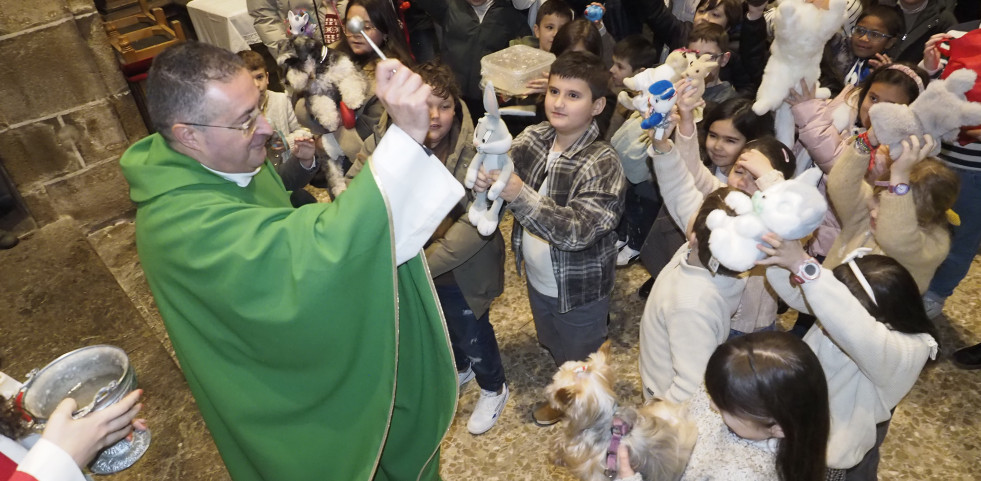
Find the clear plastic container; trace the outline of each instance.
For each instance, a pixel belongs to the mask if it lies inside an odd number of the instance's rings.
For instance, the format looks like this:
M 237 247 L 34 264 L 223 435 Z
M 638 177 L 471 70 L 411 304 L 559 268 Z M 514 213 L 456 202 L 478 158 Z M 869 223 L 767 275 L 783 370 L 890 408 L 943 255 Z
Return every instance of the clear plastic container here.
M 481 60 L 481 84 L 491 81 L 497 91 L 505 94 L 516 95 L 525 95 L 529 93 L 526 87 L 527 82 L 540 76 L 549 69 L 556 57 L 552 54 L 539 49 L 524 45 L 515 45 L 485 56 Z

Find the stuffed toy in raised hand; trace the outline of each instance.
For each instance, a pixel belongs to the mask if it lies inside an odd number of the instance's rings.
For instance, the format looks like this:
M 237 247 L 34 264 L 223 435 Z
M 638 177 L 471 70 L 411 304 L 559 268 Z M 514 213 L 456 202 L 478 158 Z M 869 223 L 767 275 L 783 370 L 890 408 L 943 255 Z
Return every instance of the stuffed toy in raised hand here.
M 511 147 L 512 137 L 502 118 L 492 82 L 487 80 L 484 89 L 483 101 L 486 114 L 479 119 L 474 132 L 473 142 L 477 152 L 470 164 L 464 184 L 467 188 L 473 188 L 481 165 L 486 172 L 501 170 L 498 178 L 486 192 L 477 192 L 468 212 L 468 218 L 482 235 L 487 236 L 492 235 L 500 220 L 500 212 L 503 202 L 499 195 L 506 185 L 514 168 L 513 164 L 508 153 Z M 487 201 L 493 201 L 490 206 Z
M 623 82 L 626 88 L 640 93 L 632 98 L 626 91 L 621 91 L 618 95 L 618 102 L 626 108 L 646 114 L 650 108 L 649 98 L 651 94 L 649 90 L 654 83 L 661 80 L 666 80 L 672 83 L 677 82 L 688 67 L 691 60 L 683 50 L 675 50 L 669 54 L 664 64 L 654 68 L 648 68 L 631 77 L 625 78 Z
M 310 22 L 310 15 L 303 9 L 298 9 L 296 14 L 293 10 L 288 11 L 288 16 L 287 21 L 288 25 L 287 30 L 290 35 L 296 36 L 301 35 L 312 36 L 317 24 Z
M 950 39 L 944 44 L 938 45 L 938 50 L 947 57 L 948 61 L 940 77 L 941 79 L 945 79 L 958 70 L 963 69 L 969 69 L 981 74 L 981 29 L 975 29 L 957 38 Z M 961 126 L 961 133 L 958 137 L 958 143 L 962 146 L 979 141 L 976 137 L 967 134 L 968 131 L 981 129 L 981 125 Z M 966 99 L 975 102 L 981 102 L 981 82 L 976 81 L 974 87 L 965 93 Z
M 825 43 L 841 28 L 845 19 L 844 15 L 846 0 L 829 0 L 827 11 L 803 0 L 782 0 L 776 10 L 773 21 L 774 29 L 774 39 L 770 48 L 771 55 L 765 67 L 761 84 L 752 108 L 757 115 L 762 115 L 779 107 L 787 96 L 792 88 L 798 88 L 802 78 L 809 85 L 814 85 L 820 74 L 820 61 Z
M 888 103 L 877 103 L 868 110 L 875 136 L 881 144 L 888 145 L 894 159 L 902 150 L 901 141 L 912 135 L 922 135 L 929 134 L 938 139 L 953 141 L 957 136 L 961 127 L 981 123 L 981 104 L 968 101 L 964 95 L 974 87 L 977 77 L 973 70 L 963 69 L 952 72 L 945 80 L 933 80 L 914 101 L 908 105 Z M 936 155 L 940 149 L 939 141 L 931 155 Z M 895 68 L 903 66 L 894 66 L 886 68 Z
M 361 107 L 366 102 L 369 84 L 362 70 L 356 67 L 345 54 L 324 47 L 323 43 L 309 35 L 293 35 L 290 39 L 287 47 L 277 60 L 285 72 L 285 78 L 294 100 L 305 98 L 312 117 L 326 130 L 332 132 L 338 129 L 343 119 L 345 127 L 354 128 L 354 116 L 352 110 Z
M 791 89 L 799 90 L 800 80 L 805 80 L 807 85 L 816 85 L 820 72 L 820 62 L 825 44 L 844 23 L 846 0 L 829 0 L 827 11 L 803 0 L 782 0 L 776 10 L 773 21 L 774 39 L 770 48 L 771 55 L 767 62 L 752 110 L 759 116 L 774 110 L 774 126 L 777 139 L 786 145 L 793 145 L 795 129 L 794 119 L 789 105 L 783 104 Z M 829 89 L 816 89 L 815 98 L 830 98 Z
M 693 58 L 683 73 L 681 77 L 688 79 L 691 86 L 695 88 L 695 96 L 701 99 L 705 92 L 705 79 L 713 69 L 718 66 L 718 62 L 711 59 L 711 55 L 706 54 L 697 58 Z M 694 118 L 696 123 L 701 122 L 703 115 L 703 107 L 699 106 L 694 110 Z
M 718 62 L 711 59 L 711 54 L 706 54 L 692 60 L 680 77 L 689 79 L 691 85 L 696 88 L 696 95 L 699 99 L 703 96 L 706 88 L 705 83 L 705 79 L 712 70 L 718 66 Z
M 741 272 L 754 268 L 756 261 L 766 257 L 757 247 L 765 233 L 772 232 L 785 239 L 800 239 L 814 231 L 822 222 L 828 207 L 826 200 L 816 186 L 822 175 L 820 169 L 813 167 L 796 178 L 778 183 L 765 190 L 758 191 L 751 197 L 741 192 L 730 192 L 725 199 L 725 203 L 736 212 L 737 216 L 729 216 L 724 210 L 713 210 L 706 219 L 706 226 L 710 229 L 709 248 L 714 258 L 722 265 L 734 271 Z

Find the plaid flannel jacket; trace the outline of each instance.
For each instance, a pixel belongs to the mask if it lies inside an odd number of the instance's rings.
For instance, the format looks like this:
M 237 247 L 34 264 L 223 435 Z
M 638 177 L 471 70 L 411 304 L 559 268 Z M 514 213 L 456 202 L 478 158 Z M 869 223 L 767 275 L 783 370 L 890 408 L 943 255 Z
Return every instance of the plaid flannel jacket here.
M 516 172 L 525 184 L 515 200 L 508 205 L 515 218 L 512 234 L 512 245 L 519 273 L 523 259 L 521 245 L 523 228 L 551 243 L 551 256 L 559 294 L 559 308 L 562 313 L 611 294 L 615 282 L 616 238 L 615 229 L 623 211 L 626 182 L 617 153 L 606 141 L 598 140 L 599 130 L 595 120 L 585 133 L 553 163 L 548 173 L 549 181 L 548 195 L 544 197 L 538 193 L 546 176 L 547 155 L 555 137 L 555 131 L 548 122 L 528 127 L 514 139 L 510 153 Z

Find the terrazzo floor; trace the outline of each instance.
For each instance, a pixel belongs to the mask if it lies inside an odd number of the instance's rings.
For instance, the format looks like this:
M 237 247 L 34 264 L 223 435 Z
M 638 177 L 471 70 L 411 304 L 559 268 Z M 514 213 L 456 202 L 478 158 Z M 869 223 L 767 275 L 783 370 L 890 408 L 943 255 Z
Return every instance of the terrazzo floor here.
M 533 405 L 543 398 L 542 392 L 556 368 L 547 352 L 537 344 L 524 281 L 516 273 L 512 254 L 508 252 L 505 293 L 492 304 L 490 319 L 496 331 L 511 394 L 501 418 L 492 430 L 480 436 L 470 435 L 465 425 L 481 392 L 475 382 L 468 383 L 461 391 L 456 417 L 443 444 L 441 474 L 446 481 L 483 480 L 575 480 L 568 470 L 552 462 L 551 447 L 563 428 L 563 423 L 543 428 L 533 424 L 530 414 Z M 924 370 L 913 390 L 898 407 L 882 450 L 879 477 L 883 480 L 981 480 L 981 426 L 976 417 L 981 409 L 981 371 L 964 371 L 952 365 L 948 355 L 955 349 L 981 341 L 981 260 L 975 260 L 970 274 L 947 304 L 944 319 L 938 320 L 941 335 L 942 355 Z M 612 341 L 612 362 L 617 368 L 616 390 L 622 404 L 642 402 L 637 362 L 638 356 L 639 320 L 645 304 L 636 294 L 638 288 L 649 276 L 642 266 L 636 264 L 619 270 L 612 302 L 609 336 Z M 511 220 L 509 215 L 502 224 L 506 240 L 509 236 Z M 780 322 L 786 329 L 792 317 L 784 314 Z

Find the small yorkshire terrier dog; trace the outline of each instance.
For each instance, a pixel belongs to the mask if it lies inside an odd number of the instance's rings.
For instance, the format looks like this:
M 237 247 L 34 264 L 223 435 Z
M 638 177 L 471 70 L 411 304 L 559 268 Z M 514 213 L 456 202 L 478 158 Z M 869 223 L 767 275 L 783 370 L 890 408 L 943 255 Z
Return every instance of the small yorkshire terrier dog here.
M 565 430 L 556 447 L 557 463 L 564 464 L 583 481 L 607 481 L 615 478 L 617 473 L 616 456 L 617 444 L 622 443 L 628 447 L 631 467 L 646 481 L 677 481 L 683 474 L 697 437 L 697 429 L 694 423 L 687 419 L 687 411 L 684 406 L 665 401 L 655 400 L 638 408 L 619 406 L 613 390 L 615 379 L 612 366 L 607 363 L 611 341 L 606 341 L 586 362 L 570 361 L 563 364 L 546 390 L 546 395 L 553 408 L 563 411 L 567 422 Z

